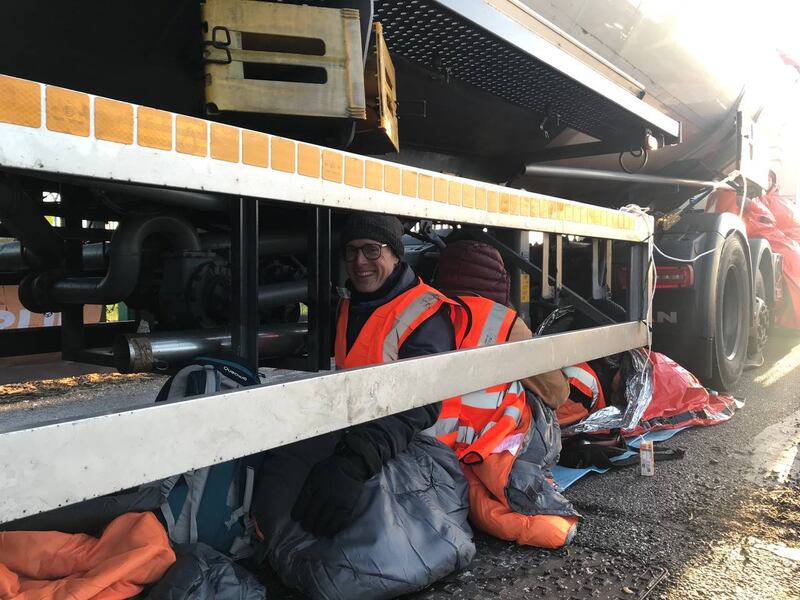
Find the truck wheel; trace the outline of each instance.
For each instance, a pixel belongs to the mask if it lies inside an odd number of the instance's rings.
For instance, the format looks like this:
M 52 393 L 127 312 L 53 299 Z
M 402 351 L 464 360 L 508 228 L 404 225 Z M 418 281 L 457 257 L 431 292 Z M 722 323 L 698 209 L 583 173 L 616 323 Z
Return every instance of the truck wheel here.
M 766 301 L 766 287 L 763 273 L 759 270 L 756 274 L 755 281 L 755 295 L 756 299 L 755 316 L 755 326 L 751 334 L 748 346 L 748 357 L 750 360 L 759 359 L 761 354 L 767 343 L 772 323 L 772 317 L 771 310 Z
M 734 235 L 726 239 L 722 248 L 716 287 L 717 293 L 715 310 L 716 330 L 714 341 L 715 359 L 712 379 L 715 387 L 721 391 L 730 391 L 740 378 L 746 361 L 751 315 L 751 295 L 746 255 L 741 240 Z

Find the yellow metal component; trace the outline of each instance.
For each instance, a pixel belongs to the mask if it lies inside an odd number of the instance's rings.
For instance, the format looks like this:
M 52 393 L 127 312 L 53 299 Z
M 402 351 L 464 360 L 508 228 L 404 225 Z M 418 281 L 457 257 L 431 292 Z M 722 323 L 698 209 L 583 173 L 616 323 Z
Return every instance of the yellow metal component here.
M 269 136 L 265 134 L 246 130 L 242 130 L 242 162 L 246 164 L 265 168 L 269 166 Z
M 176 117 L 176 151 L 186 154 L 205 157 L 208 152 L 208 131 L 207 124 L 204 120 L 178 115 Z
M 404 196 L 415 198 L 417 197 L 418 178 L 416 172 L 409 170 L 403 170 L 402 177 L 402 192 Z
M 438 177 L 435 179 L 434 190 L 434 197 L 435 201 L 445 203 L 443 202 L 447 202 L 448 198 L 447 186 L 448 184 L 447 180 Z
M 212 123 L 211 128 L 211 154 L 212 158 L 230 162 L 239 162 L 239 129 L 226 125 L 216 123 Z
M 449 189 L 448 200 L 449 204 L 456 206 L 461 206 L 461 200 L 462 186 L 459 182 L 452 181 L 449 185 Z
M 137 136 L 138 144 L 145 147 L 164 150 L 172 150 L 172 114 L 167 112 L 146 107 L 139 106 L 137 112 Z
M 41 124 L 41 86 L 34 82 L 0 75 L 0 122 L 29 127 L 39 128 Z
M 273 136 L 271 148 L 272 163 L 272 168 L 276 170 L 291 173 L 295 173 L 296 157 L 295 142 L 287 139 Z
M 536 198 L 530 198 L 530 204 L 528 216 L 535 218 L 541 217 L 541 201 Z
M 475 208 L 475 187 L 472 185 L 464 184 L 462 190 L 462 205 L 467 208 Z
M 210 112 L 224 111 L 365 119 L 365 106 L 363 67 L 359 13 L 354 9 L 336 9 L 244 0 L 207 0 L 202 5 L 206 34 L 206 102 Z
M 499 197 L 499 212 L 506 214 L 510 212 L 510 202 L 509 193 L 505 192 L 500 192 Z
M 87 94 L 56 87 L 48 86 L 46 97 L 46 109 L 47 129 L 54 131 L 88 137 L 90 132 L 89 106 L 90 100 Z
M 483 211 L 487 210 L 487 190 L 483 187 L 477 187 L 476 189 L 475 208 Z
M 499 211 L 498 191 L 489 191 L 487 194 L 487 211 L 495 213 Z
M 524 304 L 530 302 L 530 276 L 526 273 L 520 274 L 520 302 Z
M 531 200 L 528 196 L 523 194 L 520 198 L 519 214 L 522 216 L 530 216 L 531 206 Z
M 360 188 L 364 187 L 364 161 L 358 158 L 351 156 L 345 156 L 345 183 L 349 186 Z
M 369 159 L 366 163 L 366 187 L 373 190 L 379 191 L 383 191 L 383 167 L 381 163 Z
M 339 152 L 333 150 L 325 149 L 323 151 L 323 179 L 337 183 L 342 183 L 343 179 L 343 155 Z
M 398 167 L 387 164 L 384 167 L 384 191 L 390 193 L 399 194 L 401 190 L 400 171 Z
M 424 174 L 420 174 L 419 179 L 419 198 L 425 200 L 433 200 L 433 185 L 434 180 L 431 175 Z
M 369 153 L 378 154 L 400 151 L 397 109 L 396 75 L 380 23 L 376 22 L 373 25 L 373 37 L 365 68 L 364 79 L 366 99 L 366 120 L 357 124 L 357 147 Z
M 298 146 L 298 174 L 315 178 L 320 178 L 321 168 L 321 151 L 319 147 L 301 142 Z
M 95 98 L 95 136 L 99 139 L 129 145 L 133 143 L 133 105 L 103 98 Z M 205 123 L 200 121 L 204 128 Z

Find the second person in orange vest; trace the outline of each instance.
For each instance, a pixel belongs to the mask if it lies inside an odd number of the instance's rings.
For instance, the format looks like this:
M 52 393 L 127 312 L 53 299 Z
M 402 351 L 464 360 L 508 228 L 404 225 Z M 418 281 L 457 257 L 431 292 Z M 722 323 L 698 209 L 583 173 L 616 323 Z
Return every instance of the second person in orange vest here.
M 452 447 L 460 460 L 470 487 L 470 519 L 476 527 L 496 537 L 538 547 L 555 548 L 569 544 L 575 534 L 579 517 L 573 506 L 557 491 L 549 471 L 556 464 L 561 447 L 560 431 L 553 409 L 565 402 L 569 389 L 565 375 L 559 370 L 517 381 L 503 383 L 446 400 L 439 420 L 432 431 L 440 440 Z M 462 240 L 452 242 L 441 253 L 436 282 L 441 289 L 464 306 L 468 315 L 467 326 L 457 328 L 456 335 L 460 350 L 531 338 L 530 331 L 509 304 L 509 277 L 499 253 L 493 246 L 477 241 Z
M 511 306 L 509 276 L 499 252 L 494 248 L 482 242 L 467 240 L 452 242 L 443 252 L 439 262 L 436 280 L 437 287 L 450 297 L 461 295 L 477 295 L 491 300 L 507 307 Z M 559 408 L 569 397 L 570 389 L 567 377 L 560 369 L 525 378 L 521 382 L 524 386 L 539 397 L 546 405 L 555 410 Z M 506 342 L 513 342 L 532 339 L 532 332 L 521 318 L 515 318 Z

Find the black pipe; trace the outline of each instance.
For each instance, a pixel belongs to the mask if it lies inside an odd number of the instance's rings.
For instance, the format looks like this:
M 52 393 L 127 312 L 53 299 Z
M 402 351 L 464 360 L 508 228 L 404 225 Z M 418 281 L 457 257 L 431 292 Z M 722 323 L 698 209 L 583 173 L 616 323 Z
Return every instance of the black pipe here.
M 178 217 L 162 215 L 147 217 L 138 217 L 122 222 L 115 232 L 110 243 L 108 270 L 103 278 L 95 277 L 65 278 L 57 279 L 48 285 L 34 285 L 35 289 L 44 289 L 43 305 L 62 304 L 113 304 L 126 299 L 136 289 L 141 263 L 142 246 L 148 237 L 155 234 L 164 234 L 174 250 L 201 251 L 200 241 L 194 227 L 187 221 Z M 41 274 L 43 283 L 53 279 L 52 274 Z
M 113 347 L 113 352 L 116 368 L 123 373 L 143 372 L 172 369 L 185 363 L 199 355 L 218 352 L 231 352 L 231 332 L 227 329 L 207 330 L 145 334 L 124 334 L 116 337 Z M 275 324 L 260 328 L 258 336 L 259 357 L 265 359 L 278 358 L 300 354 L 304 350 L 307 334 L 307 323 L 293 323 L 291 324 Z
M 611 171 L 554 166 L 530 165 L 525 168 L 525 175 L 569 179 L 578 179 L 613 182 L 668 186 L 681 186 L 695 188 L 733 189 L 729 184 L 717 181 L 707 181 L 666 177 L 643 174 L 631 174 Z
M 308 231 L 273 231 L 259 233 L 259 255 L 305 254 L 308 250 Z M 203 233 L 200 238 L 204 250 L 209 251 L 227 249 L 231 247 L 231 235 L 227 233 L 214 233 Z M 338 243 L 338 235 L 332 235 L 332 246 L 336 247 Z
M 34 268 L 38 268 L 37 259 L 18 241 L 0 244 L 0 272 L 6 273 L 13 272 L 24 272 Z M 82 245 L 83 269 L 89 271 L 103 271 L 108 265 L 108 244 L 103 242 Z
M 308 281 L 304 279 L 302 280 L 290 281 L 265 285 L 258 288 L 258 302 L 259 308 L 279 307 L 300 302 L 307 302 L 308 296 Z
M 148 200 L 158 204 L 178 206 L 195 210 L 224 212 L 228 211 L 229 201 L 225 196 L 193 191 L 171 189 L 141 185 L 136 185 L 104 181 L 93 183 L 93 187 L 102 190 L 106 190 L 118 194 L 124 199 L 141 203 L 142 200 Z
M 11 235 L 19 240 L 30 254 L 29 259 L 35 262 L 38 267 L 49 268 L 55 268 L 63 265 L 64 253 L 64 245 L 63 241 L 38 208 L 40 203 L 29 197 L 15 178 L 9 177 L 4 180 L 0 178 L 0 220 Z

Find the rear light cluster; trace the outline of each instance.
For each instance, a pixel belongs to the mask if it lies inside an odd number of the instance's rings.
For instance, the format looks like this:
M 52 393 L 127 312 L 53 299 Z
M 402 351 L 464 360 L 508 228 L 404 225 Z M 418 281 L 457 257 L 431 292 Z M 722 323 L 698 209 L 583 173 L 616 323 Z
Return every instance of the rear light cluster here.
M 694 283 L 694 273 L 692 265 L 687 265 L 667 266 L 656 266 L 656 272 L 657 276 L 656 287 L 658 289 L 683 288 L 692 287 Z
M 693 286 L 694 282 L 694 271 L 692 265 L 666 265 L 656 266 L 656 289 L 669 289 L 688 288 Z M 620 267 L 617 272 L 617 282 L 620 289 L 625 290 L 629 288 L 630 271 L 628 267 Z

